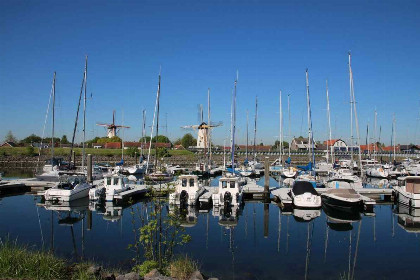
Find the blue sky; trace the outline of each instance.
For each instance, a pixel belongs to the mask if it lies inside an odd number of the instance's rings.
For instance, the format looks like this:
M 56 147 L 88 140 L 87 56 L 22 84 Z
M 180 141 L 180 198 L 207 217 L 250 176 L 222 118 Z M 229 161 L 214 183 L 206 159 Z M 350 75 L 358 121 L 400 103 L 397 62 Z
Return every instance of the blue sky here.
M 390 144 L 392 116 L 395 112 L 397 123 L 397 143 L 414 142 L 420 135 L 417 126 L 419 112 L 420 90 L 419 82 L 420 2 L 416 1 L 156 1 L 14 1 L 2 0 L 0 5 L 0 140 L 10 130 L 20 139 L 32 133 L 41 134 L 52 81 L 53 72 L 57 71 L 57 99 L 56 130 L 58 135 L 71 136 L 83 72 L 85 55 L 89 55 L 88 76 L 88 92 L 94 96 L 88 100 L 87 119 L 87 137 L 105 136 L 105 129 L 96 126 L 96 122 L 111 122 L 113 109 L 117 111 L 117 121 L 132 127 L 123 133 L 126 140 L 137 140 L 141 133 L 141 111 L 146 108 L 148 126 L 152 121 L 159 68 L 162 67 L 161 122 L 164 126 L 167 113 L 168 135 L 173 140 L 187 132 L 179 126 L 198 123 L 197 104 L 207 104 L 207 88 L 211 88 L 212 120 L 224 122 L 224 126 L 214 130 L 215 143 L 220 144 L 228 136 L 230 124 L 230 96 L 237 70 L 239 71 L 237 113 L 238 141 L 245 143 L 246 109 L 253 120 L 255 95 L 259 98 L 258 140 L 271 145 L 279 134 L 279 89 L 283 92 L 285 136 L 287 132 L 287 94 L 291 94 L 291 135 L 307 135 L 305 79 L 305 69 L 309 68 L 309 79 L 315 140 L 327 138 L 325 79 L 329 82 L 333 137 L 348 140 L 350 133 L 348 50 L 352 51 L 352 65 L 362 141 L 364 143 L 367 122 L 373 127 L 375 107 L 378 112 L 378 129 L 382 127 L 381 141 Z M 76 139 L 81 139 L 80 129 Z

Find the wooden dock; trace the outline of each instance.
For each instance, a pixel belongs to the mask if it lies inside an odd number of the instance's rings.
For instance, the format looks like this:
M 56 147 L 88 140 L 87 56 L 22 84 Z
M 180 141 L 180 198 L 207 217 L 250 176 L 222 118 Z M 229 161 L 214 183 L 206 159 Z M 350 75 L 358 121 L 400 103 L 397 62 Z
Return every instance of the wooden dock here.
M 389 198 L 393 195 L 393 189 L 388 189 L 365 188 L 361 189 L 355 189 L 355 191 L 361 195 L 365 208 L 372 208 L 376 204 L 376 200 L 371 197 L 375 197 L 376 198 L 382 195 Z M 274 197 L 276 201 L 279 202 L 282 207 L 286 207 L 291 206 L 293 202 L 291 197 L 289 194 L 292 188 L 281 188 L 270 191 Z M 320 195 L 330 189 L 328 188 L 316 188 L 316 190 Z
M 114 195 L 114 200 L 118 201 L 125 200 L 126 200 L 133 196 L 146 193 L 149 191 L 148 187 L 145 185 L 137 185 L 139 186 L 134 186 L 132 189 L 118 193 L 117 195 Z
M 6 180 L 2 180 L 0 183 L 0 195 L 15 194 L 40 191 L 53 187 L 56 183 L 37 180 L 36 178 L 32 178 L 30 179 L 26 179 Z

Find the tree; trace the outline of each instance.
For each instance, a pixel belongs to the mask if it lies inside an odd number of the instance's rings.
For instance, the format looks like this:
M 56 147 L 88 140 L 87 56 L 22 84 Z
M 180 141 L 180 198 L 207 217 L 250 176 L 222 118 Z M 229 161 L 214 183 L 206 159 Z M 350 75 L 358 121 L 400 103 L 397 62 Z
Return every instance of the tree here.
M 141 143 L 147 142 L 146 143 L 150 142 L 150 136 L 143 136 L 145 137 L 141 137 L 139 140 L 140 144 Z
M 191 146 L 195 146 L 196 142 L 196 139 L 189 133 L 186 134 L 182 137 L 181 142 L 182 146 L 187 149 L 187 148 Z
M 157 150 L 157 154 L 158 158 L 169 157 L 170 157 L 170 155 L 167 149 L 163 147 L 158 147 Z
M 103 144 L 107 143 L 116 142 L 122 142 L 121 138 L 118 137 L 118 136 L 114 136 L 110 138 L 106 137 L 99 138 L 97 141 L 97 143 Z
M 61 144 L 69 144 L 69 142 L 66 135 L 63 135 L 61 139 Z
M 174 145 L 182 145 L 182 140 L 183 139 L 179 138 L 175 140 Z
M 12 131 L 9 130 L 8 133 L 5 138 L 5 142 L 12 142 L 16 143 L 17 141 L 17 140 L 13 134 Z
M 36 143 L 40 143 L 42 139 L 38 136 L 34 134 L 31 134 L 31 135 L 21 140 L 20 142 L 26 144 Z
M 157 142 L 160 143 L 170 143 L 170 140 L 168 139 L 169 138 L 163 135 L 159 135 L 152 138 L 152 143 L 155 143 L 156 142 L 156 138 L 157 138 Z

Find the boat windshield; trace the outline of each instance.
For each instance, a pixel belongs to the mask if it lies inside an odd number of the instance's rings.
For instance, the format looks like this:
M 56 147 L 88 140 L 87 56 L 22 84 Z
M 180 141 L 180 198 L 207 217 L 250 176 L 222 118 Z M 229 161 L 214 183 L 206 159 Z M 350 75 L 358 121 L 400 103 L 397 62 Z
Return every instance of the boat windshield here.
M 191 177 L 189 184 L 191 187 L 195 185 L 194 183 L 194 179 L 192 178 Z
M 187 179 L 182 179 L 182 187 L 186 187 L 187 185 Z
M 420 194 L 420 178 L 407 178 L 406 181 L 406 191 L 410 193 L 416 194 Z

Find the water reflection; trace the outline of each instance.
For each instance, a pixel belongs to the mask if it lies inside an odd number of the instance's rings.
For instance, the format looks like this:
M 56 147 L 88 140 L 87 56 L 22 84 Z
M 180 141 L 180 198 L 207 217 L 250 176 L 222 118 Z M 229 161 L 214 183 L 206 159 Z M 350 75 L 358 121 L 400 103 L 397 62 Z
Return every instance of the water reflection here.
M 327 207 L 318 210 L 282 209 L 273 203 L 248 202 L 240 207 L 221 207 L 206 209 L 191 207 L 180 209 L 164 205 L 170 213 L 178 211 L 181 224 L 192 238 L 191 242 L 184 247 L 177 248 L 175 253 L 188 254 L 199 262 L 204 272 L 220 279 L 277 279 L 280 274 L 283 279 L 322 278 L 327 274 L 331 278 L 391 278 L 408 279 L 413 276 L 408 273 L 394 271 L 395 259 L 389 258 L 389 254 L 398 255 L 399 261 L 411 266 L 417 265 L 420 260 L 420 236 L 414 233 L 420 232 L 420 210 L 411 209 L 380 204 L 375 207 L 376 216 L 370 217 L 362 213 L 352 213 L 338 212 Z M 34 201 L 33 196 L 4 197 L 0 206 L 0 237 L 7 236 L 18 237 L 20 242 L 50 249 L 59 255 L 73 259 L 93 259 L 108 266 L 119 266 L 129 268 L 136 253 L 126 248 L 140 237 L 138 230 L 141 226 L 141 219 L 147 220 L 150 216 L 151 200 L 142 199 L 128 204 L 90 204 L 86 201 L 77 201 L 60 205 L 42 202 L 38 199 Z M 130 215 L 137 211 L 142 214 Z M 370 260 L 375 260 L 376 265 Z

